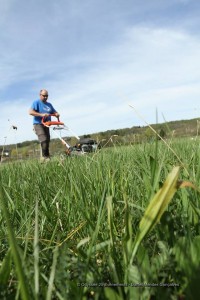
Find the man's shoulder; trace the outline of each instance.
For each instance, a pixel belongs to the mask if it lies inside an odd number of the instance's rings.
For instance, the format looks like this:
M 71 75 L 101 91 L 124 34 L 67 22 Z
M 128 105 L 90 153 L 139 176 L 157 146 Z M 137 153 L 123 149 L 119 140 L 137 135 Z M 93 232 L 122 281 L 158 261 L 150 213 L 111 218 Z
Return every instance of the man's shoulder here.
M 37 99 L 32 102 L 41 102 L 40 99 Z
M 41 100 L 37 99 L 33 101 L 33 104 L 37 104 L 41 102 L 39 101 Z
M 41 108 L 41 103 L 40 99 L 36 99 L 38 100 L 34 100 L 32 103 L 31 108 L 36 111 L 39 111 Z

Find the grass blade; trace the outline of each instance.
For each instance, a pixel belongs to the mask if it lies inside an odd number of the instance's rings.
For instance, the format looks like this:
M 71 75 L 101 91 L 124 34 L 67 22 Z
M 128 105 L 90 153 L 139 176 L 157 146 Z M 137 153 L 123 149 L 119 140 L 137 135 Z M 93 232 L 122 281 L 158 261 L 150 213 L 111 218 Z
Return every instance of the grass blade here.
M 1 286 L 6 284 L 8 280 L 10 275 L 11 265 L 11 249 L 9 248 L 3 260 L 2 265 L 0 271 L 0 286 Z
M 54 281 L 56 268 L 58 256 L 59 252 L 58 254 L 58 247 L 56 247 L 54 251 L 53 259 L 53 263 L 52 264 L 50 276 L 48 284 L 48 288 L 46 298 L 46 300 L 51 300 L 52 298 L 53 287 L 53 283 Z
M 21 297 L 23 300 L 27 300 L 30 299 L 29 295 L 27 282 L 25 274 L 22 267 L 22 261 L 20 257 L 19 251 L 14 232 L 11 225 L 9 212 L 6 203 L 5 193 L 8 197 L 9 196 L 6 191 L 1 186 L 0 193 L 0 200 L 2 210 L 5 218 L 7 229 L 8 234 L 8 238 L 11 250 L 12 255 L 16 269 L 17 276 L 19 281 L 19 285 Z
M 133 250 L 130 262 L 131 265 L 132 263 L 135 255 L 140 244 L 143 239 L 148 233 L 159 221 L 162 215 L 173 197 L 178 188 L 178 179 L 180 168 L 181 167 L 175 167 L 167 177 L 162 188 L 158 191 L 149 204 L 142 219 L 141 219 L 139 227 L 139 231 L 137 233 L 135 241 L 133 246 Z
M 37 300 L 39 296 L 39 244 L 38 221 L 38 200 L 36 200 L 35 213 L 35 225 L 34 242 L 34 268 L 35 274 L 34 278 L 35 282 L 35 299 Z

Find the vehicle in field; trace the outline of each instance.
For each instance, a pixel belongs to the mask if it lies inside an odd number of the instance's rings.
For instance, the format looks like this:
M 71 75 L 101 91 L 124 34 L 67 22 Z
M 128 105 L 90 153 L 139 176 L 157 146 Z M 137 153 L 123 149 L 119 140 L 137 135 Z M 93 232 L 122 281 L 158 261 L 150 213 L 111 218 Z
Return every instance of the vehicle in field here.
M 69 156 L 72 155 L 77 155 L 95 152 L 98 148 L 98 144 L 96 141 L 96 140 L 89 138 L 81 138 L 78 136 L 68 127 L 62 122 L 61 123 L 59 119 L 56 121 L 46 121 L 44 116 L 44 118 L 42 120 L 43 125 L 47 127 L 51 128 L 61 141 L 66 147 L 65 154 Z M 59 130 L 66 130 L 71 132 L 73 136 L 77 139 L 77 143 L 73 146 L 70 146 L 62 137 L 55 132 Z M 51 116 L 55 116 L 53 113 Z
M 5 149 L 1 149 L 3 150 L 0 150 L 0 162 L 6 161 L 9 160 L 10 156 L 10 150 Z
M 79 149 L 83 152 L 95 152 L 97 150 L 98 146 L 97 141 L 93 139 L 89 138 L 81 138 L 77 144 L 76 145 L 77 148 Z

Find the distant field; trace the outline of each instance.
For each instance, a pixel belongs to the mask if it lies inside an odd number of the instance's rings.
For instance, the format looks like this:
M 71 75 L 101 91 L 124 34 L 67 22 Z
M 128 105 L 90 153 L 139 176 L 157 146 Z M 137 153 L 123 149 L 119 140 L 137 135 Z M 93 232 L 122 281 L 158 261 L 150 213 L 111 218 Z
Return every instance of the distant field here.
M 42 164 L 35 160 L 1 164 L 0 239 L 0 299 L 152 299 L 197 299 L 200 293 L 200 195 L 197 187 L 200 187 L 200 148 L 198 140 L 178 140 L 167 146 L 163 142 L 105 149 L 95 154 L 62 159 L 54 157 L 50 163 Z M 163 205 L 156 215 L 159 201 Z M 147 210 L 148 205 L 152 199 L 153 205 Z M 155 196 L 161 187 L 161 193 Z M 163 185 L 168 176 L 167 184 Z M 181 186 L 180 180 L 184 182 Z

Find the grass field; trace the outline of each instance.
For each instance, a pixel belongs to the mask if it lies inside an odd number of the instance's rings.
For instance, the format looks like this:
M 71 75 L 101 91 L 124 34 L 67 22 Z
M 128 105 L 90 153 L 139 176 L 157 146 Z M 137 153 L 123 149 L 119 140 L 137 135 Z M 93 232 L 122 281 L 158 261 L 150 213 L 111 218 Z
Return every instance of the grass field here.
M 0 217 L 0 299 L 120 299 L 198 299 L 200 292 L 199 284 L 200 280 L 200 196 L 198 188 L 200 184 L 200 145 L 198 140 L 178 140 L 170 143 L 170 147 L 160 141 L 155 143 L 105 149 L 95 154 L 62 159 L 55 157 L 49 163 L 41 164 L 36 160 L 3 164 L 0 165 L 1 176 Z

